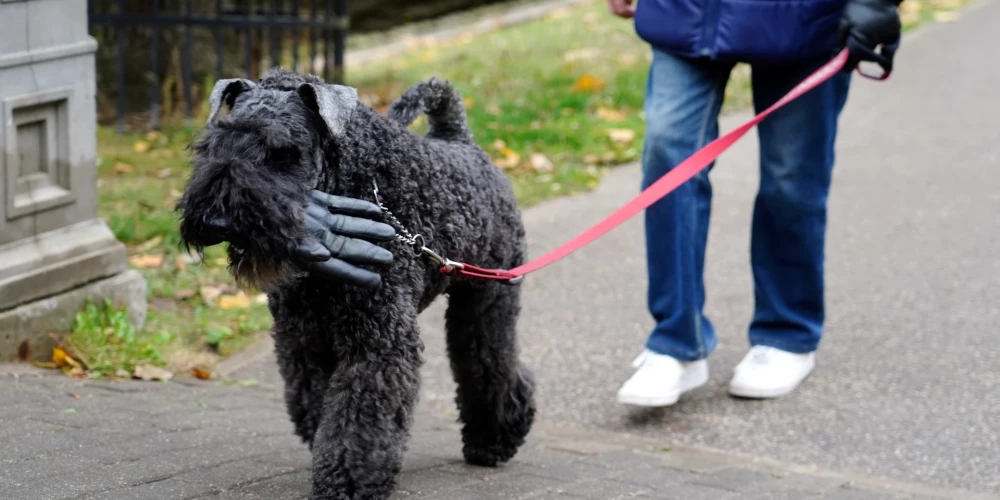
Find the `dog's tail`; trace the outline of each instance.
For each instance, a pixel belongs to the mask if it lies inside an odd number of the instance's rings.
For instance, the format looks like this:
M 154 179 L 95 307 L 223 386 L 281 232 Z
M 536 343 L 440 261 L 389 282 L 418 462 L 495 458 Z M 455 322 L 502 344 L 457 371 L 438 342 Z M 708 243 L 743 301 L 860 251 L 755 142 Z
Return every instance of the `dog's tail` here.
M 410 125 L 419 114 L 424 113 L 428 116 L 429 128 L 427 136 L 446 140 L 473 143 L 473 139 L 467 127 L 463 99 L 449 82 L 433 77 L 425 81 L 415 84 L 409 88 L 395 101 L 391 104 L 387 112 L 388 117 L 406 126 Z

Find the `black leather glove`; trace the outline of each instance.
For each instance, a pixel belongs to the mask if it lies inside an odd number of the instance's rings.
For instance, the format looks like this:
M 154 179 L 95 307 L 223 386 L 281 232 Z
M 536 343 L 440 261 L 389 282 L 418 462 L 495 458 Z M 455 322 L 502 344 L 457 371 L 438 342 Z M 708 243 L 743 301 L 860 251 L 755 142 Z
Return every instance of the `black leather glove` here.
M 315 190 L 311 193 L 306 212 L 305 225 L 309 236 L 295 249 L 295 254 L 303 263 L 303 267 L 327 278 L 359 286 L 371 288 L 379 286 L 381 279 L 378 273 L 357 267 L 362 265 L 385 266 L 393 261 L 393 254 L 371 242 L 392 240 L 396 235 L 393 226 L 373 220 L 382 216 L 382 210 L 376 205 L 362 200 L 331 195 Z
M 892 61 L 901 36 L 901 22 L 898 10 L 901 0 L 848 0 L 840 24 L 842 44 L 850 50 L 850 57 L 845 67 L 845 71 L 853 71 L 861 61 L 875 62 L 881 66 L 886 75 L 892 71 Z M 880 51 L 876 53 L 876 47 L 882 46 Z

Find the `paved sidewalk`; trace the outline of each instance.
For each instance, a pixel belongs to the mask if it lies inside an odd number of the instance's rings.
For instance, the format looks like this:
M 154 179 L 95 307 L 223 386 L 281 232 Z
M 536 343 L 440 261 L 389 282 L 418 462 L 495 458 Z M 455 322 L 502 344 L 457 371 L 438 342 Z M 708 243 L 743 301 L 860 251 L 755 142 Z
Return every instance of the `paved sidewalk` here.
M 167 383 L 78 381 L 50 372 L 0 366 L 0 402 L 0 499 L 57 500 L 305 499 L 310 487 L 310 454 L 294 437 L 280 397 L 280 387 L 267 383 L 249 386 L 236 380 L 223 383 L 183 379 Z M 669 447 L 666 443 L 629 436 L 539 425 L 515 460 L 495 470 L 464 465 L 457 425 L 451 421 L 420 411 L 395 498 L 422 498 L 447 500 L 536 499 L 590 499 L 645 498 L 694 500 L 814 498 L 837 499 L 972 499 L 989 497 L 956 490 L 944 490 L 875 478 L 841 475 L 727 454 Z M 266 355 L 244 368 L 260 372 L 277 370 Z

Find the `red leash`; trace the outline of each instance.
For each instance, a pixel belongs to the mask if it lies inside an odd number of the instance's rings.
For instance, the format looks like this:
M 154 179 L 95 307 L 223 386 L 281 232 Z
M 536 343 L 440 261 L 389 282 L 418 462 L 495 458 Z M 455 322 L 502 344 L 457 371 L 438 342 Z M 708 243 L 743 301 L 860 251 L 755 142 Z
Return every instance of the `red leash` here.
M 848 60 L 849 51 L 845 48 L 836 56 L 817 70 L 770 107 L 735 129 L 713 141 L 678 165 L 618 210 L 583 233 L 559 247 L 538 258 L 511 270 L 487 269 L 460 262 L 443 261 L 441 270 L 448 274 L 467 277 L 508 281 L 513 284 L 519 283 L 524 276 L 560 260 L 605 234 L 667 195 L 709 165 L 751 129 L 772 113 L 826 81 L 842 70 Z M 877 78 L 864 73 L 858 70 L 865 77 L 882 80 L 888 77 L 888 72 Z

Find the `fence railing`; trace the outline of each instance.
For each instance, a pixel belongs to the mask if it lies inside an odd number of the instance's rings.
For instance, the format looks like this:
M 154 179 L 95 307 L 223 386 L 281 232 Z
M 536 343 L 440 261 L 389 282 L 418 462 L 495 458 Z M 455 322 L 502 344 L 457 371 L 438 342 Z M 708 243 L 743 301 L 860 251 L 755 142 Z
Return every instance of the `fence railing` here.
M 347 25 L 347 0 L 198 0 L 193 10 L 193 0 L 169 0 L 174 10 L 163 9 L 163 0 L 143 0 L 139 3 L 123 0 L 88 0 L 90 31 L 111 29 L 113 33 L 103 32 L 102 41 L 116 40 L 117 64 L 116 120 L 119 132 L 123 130 L 126 112 L 126 74 L 128 66 L 126 54 L 130 51 L 128 29 L 138 27 L 148 30 L 149 110 L 151 128 L 158 129 L 161 117 L 161 76 L 163 63 L 160 44 L 163 30 L 180 28 L 181 76 L 179 82 L 183 96 L 185 118 L 192 119 L 194 104 L 192 100 L 193 29 L 209 29 L 214 39 L 215 79 L 236 77 L 259 78 L 266 58 L 268 67 L 280 65 L 293 70 L 321 75 L 328 83 L 343 83 L 343 59 Z M 240 65 L 226 64 L 226 55 L 233 56 L 235 44 L 242 45 L 242 71 L 234 70 Z M 265 30 L 269 50 L 263 50 Z M 203 55 L 204 47 L 198 46 L 199 56 Z

